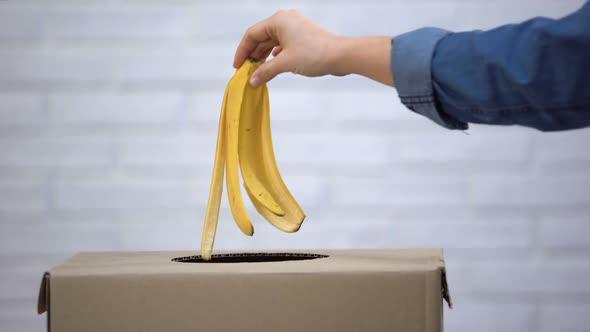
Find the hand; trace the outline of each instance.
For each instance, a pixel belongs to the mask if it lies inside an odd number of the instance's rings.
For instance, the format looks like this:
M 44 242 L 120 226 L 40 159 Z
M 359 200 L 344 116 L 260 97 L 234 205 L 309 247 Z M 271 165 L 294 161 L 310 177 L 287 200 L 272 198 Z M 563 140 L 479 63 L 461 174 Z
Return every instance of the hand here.
M 249 57 L 256 58 L 263 62 L 251 77 L 250 84 L 256 87 L 265 84 L 281 73 L 290 72 L 310 77 L 328 75 L 347 75 L 352 73 L 362 75 L 387 85 L 393 86 L 394 82 L 390 67 L 390 58 L 392 43 L 392 37 L 347 37 L 337 36 L 323 29 L 314 23 L 297 10 L 279 11 L 272 16 L 256 24 L 247 30 L 235 54 L 233 65 L 236 69 Z M 271 52 L 275 58 L 266 61 Z
M 233 65 L 237 69 L 249 57 L 260 59 L 263 63 L 252 76 L 250 83 L 254 86 L 260 86 L 271 80 L 280 73 L 289 72 L 311 77 L 332 74 L 338 74 L 336 67 L 333 63 L 333 51 L 338 37 L 318 26 L 297 10 L 290 10 L 286 11 L 279 11 L 270 17 L 256 24 L 247 30 L 236 52 Z M 272 51 L 274 58 L 269 61 L 265 61 Z

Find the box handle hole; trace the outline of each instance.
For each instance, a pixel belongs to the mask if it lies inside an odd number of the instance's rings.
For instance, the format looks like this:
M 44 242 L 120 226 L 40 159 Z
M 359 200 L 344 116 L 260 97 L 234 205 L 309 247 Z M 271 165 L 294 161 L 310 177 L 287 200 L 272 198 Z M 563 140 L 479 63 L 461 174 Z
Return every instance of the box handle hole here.
M 173 258 L 171 261 L 185 263 L 255 263 L 276 262 L 293 261 L 310 260 L 329 257 L 327 255 L 304 253 L 226 253 L 224 254 L 213 254 L 211 260 L 207 261 L 202 259 L 201 255 L 188 256 Z

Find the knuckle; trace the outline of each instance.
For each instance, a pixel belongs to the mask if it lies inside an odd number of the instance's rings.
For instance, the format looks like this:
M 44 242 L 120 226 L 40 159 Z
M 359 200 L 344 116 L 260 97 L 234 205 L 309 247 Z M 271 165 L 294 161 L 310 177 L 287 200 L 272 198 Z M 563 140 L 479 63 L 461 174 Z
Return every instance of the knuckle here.
M 280 9 L 275 12 L 272 16 L 272 17 L 281 20 L 279 19 L 284 19 L 288 17 L 298 16 L 302 16 L 304 14 L 298 9 Z
M 264 68 L 266 69 L 262 72 L 262 76 L 261 76 L 265 82 L 272 80 L 277 73 L 269 68 Z
M 285 16 L 286 12 L 286 10 L 280 9 L 282 10 L 277 10 L 274 14 L 273 16 L 277 17 L 281 17 Z
M 270 71 L 267 69 L 265 69 L 261 71 L 260 76 L 261 77 L 265 80 L 265 81 L 269 79 L 271 75 Z

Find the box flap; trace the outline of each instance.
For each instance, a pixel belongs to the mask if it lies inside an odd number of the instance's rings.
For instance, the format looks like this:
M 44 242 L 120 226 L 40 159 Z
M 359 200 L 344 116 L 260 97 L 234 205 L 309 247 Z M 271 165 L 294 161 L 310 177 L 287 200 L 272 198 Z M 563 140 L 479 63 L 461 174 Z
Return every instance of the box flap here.
M 38 314 L 42 314 L 46 312 L 48 310 L 49 302 L 49 280 L 50 276 L 49 272 L 45 272 L 42 278 L 39 291 L 38 302 L 37 310 Z
M 441 279 L 442 283 L 441 287 L 442 291 L 442 295 L 445 300 L 446 301 L 449 308 L 453 308 L 452 301 L 452 300 L 447 280 L 446 272 L 446 268 L 443 264 L 443 266 L 441 270 Z M 444 260 L 443 263 L 444 265 Z

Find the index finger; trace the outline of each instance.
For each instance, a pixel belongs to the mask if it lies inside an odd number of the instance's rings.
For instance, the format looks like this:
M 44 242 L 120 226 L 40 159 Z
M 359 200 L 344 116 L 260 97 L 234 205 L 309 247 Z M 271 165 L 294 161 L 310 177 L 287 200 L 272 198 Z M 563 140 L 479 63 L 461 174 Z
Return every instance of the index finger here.
M 242 39 L 237 49 L 234 57 L 233 66 L 237 69 L 252 53 L 260 43 L 270 40 L 275 39 L 273 31 L 274 31 L 273 23 L 271 20 L 272 16 L 266 19 L 257 23 L 248 29 Z

